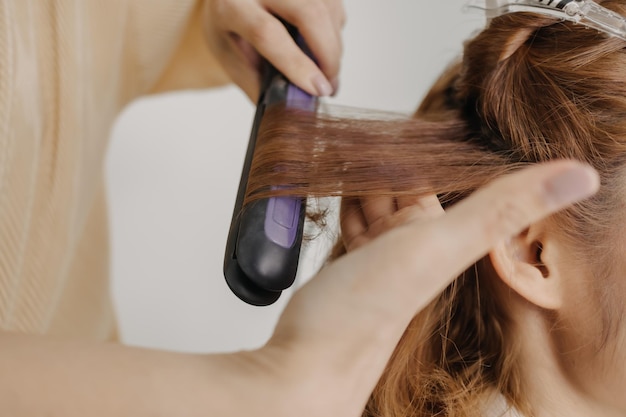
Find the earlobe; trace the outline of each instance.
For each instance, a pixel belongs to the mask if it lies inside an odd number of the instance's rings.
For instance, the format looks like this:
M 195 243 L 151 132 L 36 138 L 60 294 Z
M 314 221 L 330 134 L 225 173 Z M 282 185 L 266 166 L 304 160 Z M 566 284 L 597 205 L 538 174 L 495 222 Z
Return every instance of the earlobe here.
M 489 257 L 495 272 L 504 283 L 529 302 L 541 308 L 549 310 L 556 310 L 560 308 L 562 303 L 561 278 L 558 267 L 551 262 L 550 255 L 547 251 L 552 242 L 536 238 L 530 229 L 505 243 L 501 244 L 490 252 Z

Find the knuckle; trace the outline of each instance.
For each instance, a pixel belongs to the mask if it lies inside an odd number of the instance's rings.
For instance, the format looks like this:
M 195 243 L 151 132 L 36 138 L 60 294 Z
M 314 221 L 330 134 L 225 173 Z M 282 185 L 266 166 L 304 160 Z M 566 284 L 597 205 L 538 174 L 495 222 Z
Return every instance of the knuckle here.
M 269 18 L 265 18 L 259 20 L 256 24 L 251 27 L 249 31 L 249 40 L 253 45 L 257 45 L 270 43 L 275 27 L 273 20 Z
M 346 243 L 346 249 L 349 253 L 350 252 L 368 243 L 370 239 L 367 237 L 362 235 L 358 235 L 353 238 Z
M 304 21 L 318 21 L 328 15 L 328 10 L 325 4 L 319 1 L 310 1 L 305 4 L 302 7 L 301 19 Z
M 400 217 L 396 216 L 386 216 L 381 218 L 379 222 L 380 226 L 380 230 L 379 234 L 383 233 L 396 227 L 400 224 L 402 219 Z
M 401 226 L 409 222 L 410 218 L 405 215 L 399 215 L 397 211 L 395 214 L 390 215 L 379 218 L 374 223 L 369 226 L 367 233 L 369 238 L 377 238 L 377 237 Z

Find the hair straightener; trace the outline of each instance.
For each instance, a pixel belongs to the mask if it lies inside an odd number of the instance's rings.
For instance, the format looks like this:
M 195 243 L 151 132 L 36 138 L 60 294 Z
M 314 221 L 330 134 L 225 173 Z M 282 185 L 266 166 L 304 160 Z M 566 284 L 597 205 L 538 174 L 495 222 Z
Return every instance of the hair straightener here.
M 257 306 L 266 306 L 275 302 L 284 290 L 292 285 L 296 276 L 302 240 L 305 215 L 306 199 L 290 197 L 276 197 L 258 200 L 243 208 L 243 202 L 259 129 L 266 109 L 270 106 L 283 103 L 286 107 L 315 112 L 317 107 L 317 98 L 310 95 L 291 83 L 275 68 L 269 62 L 264 62 L 261 92 L 258 102 L 243 168 L 227 242 L 224 263 L 224 274 L 227 284 L 234 294 L 246 303 Z M 302 38 L 295 28 L 287 26 L 290 33 L 304 52 L 311 55 Z

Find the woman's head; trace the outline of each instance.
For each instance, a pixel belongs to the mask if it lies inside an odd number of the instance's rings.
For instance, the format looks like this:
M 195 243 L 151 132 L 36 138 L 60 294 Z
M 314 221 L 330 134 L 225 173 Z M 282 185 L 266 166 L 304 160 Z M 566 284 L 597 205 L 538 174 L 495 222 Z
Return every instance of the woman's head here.
M 471 118 L 473 114 L 484 138 L 492 149 L 505 149 L 516 153 L 516 159 L 537 162 L 557 158 L 572 158 L 587 161 L 601 173 L 603 188 L 595 198 L 541 225 L 536 225 L 517 240 L 516 254 L 501 250 L 491 254 L 491 260 L 500 277 L 534 307 L 541 308 L 545 323 L 550 326 L 548 339 L 569 381 L 601 402 L 613 402 L 624 410 L 626 404 L 620 394 L 626 374 L 616 363 L 626 363 L 625 324 L 623 262 L 626 245 L 624 229 L 626 193 L 626 50 L 624 41 L 583 27 L 528 15 L 505 15 L 493 21 L 489 29 L 467 45 L 462 90 L 457 94 L 465 99 L 465 113 Z M 626 3 L 606 0 L 603 5 L 626 15 Z M 490 66 L 480 79 L 480 61 Z M 528 268 L 533 262 L 541 267 Z
M 305 115 L 271 114 L 266 124 L 255 167 L 259 180 L 250 190 L 253 196 L 269 184 L 286 184 L 308 194 L 353 196 L 437 193 L 445 204 L 453 204 L 493 177 L 524 165 L 559 158 L 572 158 L 586 161 L 600 171 L 602 188 L 594 198 L 544 222 L 536 224 L 467 271 L 411 323 L 368 406 L 368 416 L 480 415 L 488 393 L 498 391 L 520 410 L 532 414 L 538 403 L 566 387 L 571 393 L 626 412 L 626 399 L 620 395 L 626 376 L 626 304 L 626 279 L 620 275 L 626 270 L 626 92 L 626 42 L 578 25 L 532 14 L 516 13 L 493 18 L 488 28 L 467 43 L 462 61 L 448 69 L 424 100 L 414 120 L 360 120 L 322 116 L 312 119 Z M 598 2 L 626 17 L 626 1 Z

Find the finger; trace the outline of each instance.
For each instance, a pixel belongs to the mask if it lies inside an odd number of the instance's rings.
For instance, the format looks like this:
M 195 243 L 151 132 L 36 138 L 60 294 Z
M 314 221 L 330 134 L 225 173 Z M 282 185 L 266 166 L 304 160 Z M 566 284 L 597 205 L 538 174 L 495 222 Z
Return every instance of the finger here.
M 246 41 L 238 35 L 234 33 L 229 34 L 229 39 L 235 47 L 231 49 L 240 57 L 241 61 L 247 63 L 249 67 L 259 72 L 261 67 L 261 58 L 257 51 Z
M 205 2 L 203 11 L 205 23 L 204 28 L 206 41 L 209 48 L 223 67 L 225 71 L 233 82 L 240 87 L 253 102 L 257 101 L 260 91 L 259 56 L 251 45 L 234 32 L 231 25 L 240 21 L 237 9 L 243 7 L 238 0 L 228 2 Z
M 424 219 L 429 218 L 435 218 L 445 213 L 436 195 L 430 195 L 426 196 L 401 196 L 396 199 L 399 212 L 409 207 L 418 207 L 421 211 Z
M 368 224 L 367 234 L 363 235 L 363 239 L 356 238 L 348 249 L 351 251 L 376 238 L 386 232 L 392 229 L 408 223 L 428 220 L 432 218 L 432 216 L 424 213 L 424 211 L 418 206 L 409 206 L 395 212 L 391 215 L 382 217 L 373 223 Z
M 312 95 L 327 96 L 332 94 L 333 88 L 321 69 L 298 47 L 285 27 L 279 20 L 257 4 L 253 3 L 247 7 L 230 7 L 223 16 L 230 21 L 229 28 L 248 42 L 263 56 L 291 81 Z
M 239 86 L 253 102 L 257 101 L 260 95 L 261 81 L 260 69 L 261 65 L 261 58 L 255 49 L 246 41 L 237 34 L 231 33 L 226 41 L 230 45 L 226 52 L 227 56 L 223 60 L 225 69 L 235 84 Z
M 341 235 L 346 250 L 351 250 L 356 245 L 360 244 L 358 237 L 366 234 L 368 226 L 362 211 L 360 200 L 358 199 L 343 198 L 341 201 L 340 215 Z
M 393 215 L 396 211 L 396 204 L 393 197 L 367 197 L 361 199 L 361 204 L 364 216 L 369 226 L 381 218 Z
M 222 64 L 224 69 L 233 82 L 242 89 L 252 102 L 257 102 L 260 92 L 260 76 L 257 68 L 253 66 L 250 58 L 242 50 L 241 46 L 243 42 L 235 37 L 231 37 L 223 41 L 230 46 L 221 50 L 218 58 Z
M 300 33 L 306 41 L 327 79 L 332 80 L 338 76 L 342 51 L 341 28 L 335 24 L 331 11 L 327 4 L 319 0 L 265 0 L 271 11 L 282 17 L 297 27 Z
M 347 17 L 343 1 L 339 0 L 327 0 L 326 2 L 327 6 L 330 11 L 330 14 L 333 20 L 335 27 L 339 29 L 339 32 L 344 28 L 346 23 Z
M 419 205 L 423 197 L 422 197 L 415 195 L 403 195 L 396 198 L 396 204 L 398 209 L 401 209 L 412 206 Z

